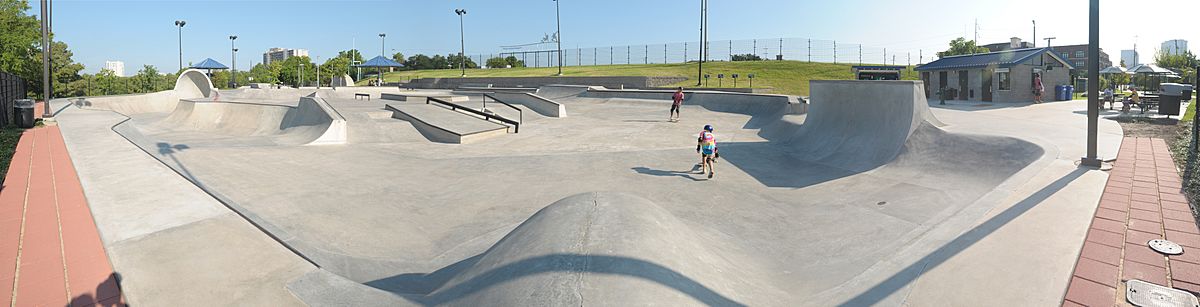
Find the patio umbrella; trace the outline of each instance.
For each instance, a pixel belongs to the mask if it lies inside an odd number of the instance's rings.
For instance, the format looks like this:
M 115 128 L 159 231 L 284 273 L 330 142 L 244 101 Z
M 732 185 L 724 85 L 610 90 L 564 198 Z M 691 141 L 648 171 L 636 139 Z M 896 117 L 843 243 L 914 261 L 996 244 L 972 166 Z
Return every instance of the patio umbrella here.
M 1112 66 L 1114 67 L 1110 67 L 1102 69 L 1099 73 L 1102 75 L 1111 75 L 1128 74 L 1132 74 L 1123 67 L 1117 66 Z M 1116 85 L 1111 86 L 1115 89 Z
M 190 67 L 196 69 L 207 69 L 209 76 L 215 68 L 217 70 L 229 69 L 228 67 L 210 58 L 206 58 L 206 59 L 197 64 Z
M 382 56 L 378 56 L 360 64 L 355 67 L 373 67 L 377 68 L 378 74 L 378 84 L 381 85 L 382 83 L 382 68 L 389 67 L 404 67 L 404 65 L 391 59 Z

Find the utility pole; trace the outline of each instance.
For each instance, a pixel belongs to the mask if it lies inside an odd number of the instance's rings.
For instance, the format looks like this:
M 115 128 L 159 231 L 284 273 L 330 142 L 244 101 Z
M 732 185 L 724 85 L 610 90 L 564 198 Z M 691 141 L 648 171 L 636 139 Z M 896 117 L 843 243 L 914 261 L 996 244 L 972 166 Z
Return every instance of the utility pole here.
M 1089 57 L 1087 61 L 1088 78 L 1087 87 L 1088 95 L 1087 118 L 1088 127 L 1087 142 L 1087 155 L 1081 159 L 1081 165 L 1096 167 L 1101 167 L 1101 161 L 1097 156 L 1097 132 L 1099 112 L 1099 53 L 1100 52 L 1099 45 L 1100 41 L 1099 28 L 1099 0 L 1090 0 L 1089 21 L 1089 43 L 1088 47 Z
M 1052 40 L 1056 39 L 1056 37 L 1048 37 L 1043 39 L 1047 41 L 1046 46 L 1046 48 L 1050 48 L 1052 46 L 1051 43 Z
M 558 76 L 563 76 L 562 67 L 563 57 L 562 53 L 561 36 L 561 22 L 559 6 L 559 0 L 552 0 L 555 2 L 556 10 L 556 20 L 557 30 L 555 39 L 557 43 L 558 53 Z M 464 71 L 464 77 L 465 75 L 465 69 Z
M 175 24 L 178 28 L 179 53 L 179 70 L 181 71 L 183 70 L 182 57 L 182 28 L 186 25 L 186 21 L 182 20 L 175 20 Z
M 465 77 L 465 32 L 463 24 L 463 15 L 467 14 L 467 11 L 464 9 L 456 9 L 455 12 L 460 18 L 460 68 L 462 71 L 461 77 Z M 561 60 L 561 51 L 560 53 L 560 62 Z M 561 76 L 561 67 L 559 73 Z

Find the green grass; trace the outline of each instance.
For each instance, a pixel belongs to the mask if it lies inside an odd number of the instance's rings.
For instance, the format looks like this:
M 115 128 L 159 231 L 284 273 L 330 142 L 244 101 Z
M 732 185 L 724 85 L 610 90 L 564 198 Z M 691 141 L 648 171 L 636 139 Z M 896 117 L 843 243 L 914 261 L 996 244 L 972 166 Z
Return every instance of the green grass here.
M 728 75 L 736 73 L 742 76 L 737 82 L 737 87 L 746 88 L 749 84 L 744 76 L 751 73 L 755 74 L 753 88 L 772 88 L 772 93 L 796 95 L 809 95 L 809 80 L 837 80 L 854 79 L 850 68 L 855 64 L 810 63 L 799 61 L 741 61 L 737 62 L 709 62 L 704 64 L 704 70 L 712 76 L 707 87 L 718 87 L 717 73 L 725 73 L 727 78 L 720 82 L 722 87 L 733 87 L 733 82 Z M 563 66 L 563 76 L 677 76 L 688 77 L 689 81 L 681 82 L 670 86 L 695 86 L 698 63 L 680 63 L 676 64 L 645 64 L 582 66 Z M 474 69 L 467 70 L 467 77 L 535 77 L 554 76 L 557 72 L 557 67 L 538 68 Z M 384 82 L 398 82 L 418 78 L 458 78 L 461 74 L 461 70 L 419 70 L 384 73 Z M 904 80 L 916 80 L 920 76 L 910 69 L 904 72 Z M 359 85 L 365 85 L 369 78 L 364 77 Z
M 5 128 L 0 128 L 0 184 L 4 183 L 4 176 L 6 175 L 17 145 L 17 144 L 24 129 L 10 127 Z

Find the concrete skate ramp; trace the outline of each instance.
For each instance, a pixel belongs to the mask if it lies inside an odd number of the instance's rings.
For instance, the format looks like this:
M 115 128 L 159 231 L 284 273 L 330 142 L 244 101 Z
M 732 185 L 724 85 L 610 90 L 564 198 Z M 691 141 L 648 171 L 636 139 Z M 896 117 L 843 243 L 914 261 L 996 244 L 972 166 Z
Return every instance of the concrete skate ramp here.
M 172 111 L 179 99 L 205 98 L 212 94 L 214 89 L 209 78 L 203 72 L 193 69 L 185 70 L 178 78 L 174 89 L 170 90 L 151 93 L 94 97 L 87 97 L 76 101 L 75 106 L 86 109 L 93 109 L 110 110 L 128 116 L 133 114 L 150 113 L 166 113 Z
M 470 263 L 418 301 L 426 305 L 484 306 L 583 306 L 585 299 L 599 299 L 610 305 L 685 305 L 738 306 L 739 296 L 779 297 L 785 293 L 765 282 L 765 270 L 749 260 L 720 249 L 729 243 L 699 239 L 691 228 L 668 211 L 648 200 L 630 194 L 593 192 L 568 197 L 543 208 Z
M 540 114 L 550 117 L 555 117 L 559 118 L 567 116 L 565 106 L 557 102 L 532 93 L 510 93 L 496 92 L 489 95 L 504 102 L 512 104 L 520 104 Z
M 344 144 L 346 140 L 346 121 L 320 97 L 301 97 L 297 106 L 260 103 L 184 99 L 179 102 L 174 110 L 165 118 L 150 124 L 155 128 L 168 131 L 196 131 L 229 136 L 270 136 L 279 145 L 328 144 Z
M 545 86 L 542 86 L 537 89 L 535 93 L 540 96 L 551 100 L 569 97 L 578 96 L 586 92 L 590 89 L 604 89 L 604 87 L 596 86 L 565 85 L 564 85 L 549 85 Z
M 921 83 L 917 81 L 811 81 L 811 105 L 806 120 L 791 136 L 778 140 L 793 145 L 802 157 L 808 160 L 857 172 L 865 171 L 882 165 L 894 160 L 921 126 L 929 126 L 921 132 L 935 131 L 940 124 L 929 110 Z
M 181 73 L 177 80 L 174 90 L 178 93 L 180 98 L 191 98 L 210 97 L 215 87 L 212 84 L 207 75 L 200 71 L 195 69 L 189 69 Z

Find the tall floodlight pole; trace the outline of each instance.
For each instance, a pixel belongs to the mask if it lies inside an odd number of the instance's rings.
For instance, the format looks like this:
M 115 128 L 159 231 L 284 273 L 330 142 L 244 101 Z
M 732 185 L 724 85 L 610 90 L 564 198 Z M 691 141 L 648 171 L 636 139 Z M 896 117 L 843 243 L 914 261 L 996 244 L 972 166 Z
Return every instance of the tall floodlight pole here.
M 561 22 L 559 4 L 559 0 L 552 0 L 555 2 L 556 10 L 556 35 L 555 39 L 557 43 L 558 53 L 558 76 L 562 76 L 562 64 L 563 58 L 561 40 Z
M 377 35 L 381 38 L 381 56 L 385 56 L 386 57 L 385 47 L 386 43 L 385 38 L 386 40 L 386 33 L 381 33 Z
M 707 0 L 701 0 L 700 27 L 700 41 L 698 61 L 698 69 L 697 82 L 696 86 L 702 86 L 701 82 L 703 79 L 703 65 L 705 61 L 706 41 L 706 32 L 707 11 L 706 13 L 707 5 Z
M 236 89 L 236 53 L 238 50 L 235 45 L 235 42 L 238 37 L 236 35 L 232 35 L 228 37 L 231 41 L 231 77 L 230 81 L 231 87 Z
M 1032 46 L 1030 47 L 1036 47 L 1036 42 L 1037 38 L 1036 33 L 1036 20 L 1032 20 L 1032 31 L 1033 29 L 1032 36 L 1032 40 L 1030 41 Z
M 1087 119 L 1088 130 L 1087 139 L 1087 151 L 1086 156 L 1082 158 L 1081 163 L 1083 165 L 1097 167 L 1101 166 L 1101 161 L 1097 156 L 1097 133 L 1099 110 L 1099 62 L 1100 58 L 1099 53 L 1099 0 L 1090 0 L 1089 21 L 1089 43 L 1088 47 L 1089 57 L 1087 60 L 1088 79 L 1087 86 L 1088 96 Z
M 320 66 L 319 62 L 320 58 L 318 55 L 315 59 L 314 65 L 316 69 L 316 85 L 317 89 L 320 89 Z
M 178 32 L 179 54 L 179 70 L 181 71 L 183 70 L 182 61 L 182 28 L 186 25 L 186 21 L 182 20 L 175 20 L 175 24 L 178 28 Z
M 53 121 L 50 104 L 52 85 L 50 75 L 50 54 L 52 50 L 48 19 L 48 0 L 41 0 L 40 10 L 41 12 L 42 42 L 42 57 L 43 69 L 42 73 L 43 89 L 43 98 L 44 102 L 43 109 L 43 121 Z
M 463 23 L 463 15 L 467 14 L 467 11 L 464 9 L 456 9 L 455 12 L 460 18 L 460 68 L 462 71 L 461 77 L 465 77 L 465 33 Z
M 303 67 L 306 65 L 303 63 L 298 63 L 298 79 L 297 88 L 301 88 L 302 87 L 303 75 Z

